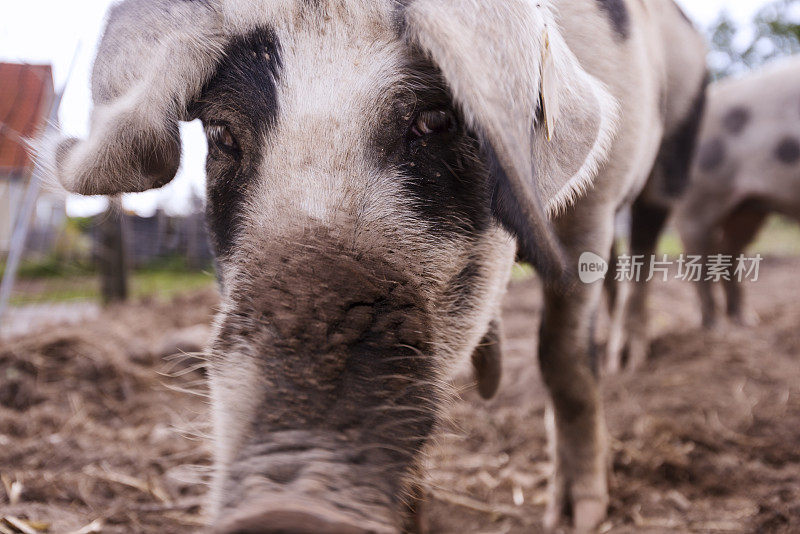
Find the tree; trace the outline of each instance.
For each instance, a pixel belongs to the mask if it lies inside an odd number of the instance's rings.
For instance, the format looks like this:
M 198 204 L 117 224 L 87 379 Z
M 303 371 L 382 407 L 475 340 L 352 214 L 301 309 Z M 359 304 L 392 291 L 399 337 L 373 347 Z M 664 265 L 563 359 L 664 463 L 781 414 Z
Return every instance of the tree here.
M 749 25 L 740 28 L 725 10 L 710 29 L 711 55 L 711 68 L 716 78 L 738 73 L 757 67 L 776 58 L 800 53 L 800 0 L 773 0 L 758 11 Z

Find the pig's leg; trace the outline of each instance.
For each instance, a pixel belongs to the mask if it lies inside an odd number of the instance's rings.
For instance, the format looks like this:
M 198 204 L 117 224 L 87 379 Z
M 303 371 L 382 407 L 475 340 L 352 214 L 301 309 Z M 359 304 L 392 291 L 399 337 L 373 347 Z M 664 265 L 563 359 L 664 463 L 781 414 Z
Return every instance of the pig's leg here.
M 539 358 L 542 375 L 551 397 L 547 412 L 550 447 L 554 468 L 550 483 L 550 499 L 544 520 L 546 529 L 555 529 L 570 511 L 577 532 L 592 531 L 605 518 L 608 500 L 607 483 L 607 436 L 598 381 L 591 364 L 591 326 L 602 297 L 603 283 L 599 281 L 592 284 L 577 283 L 568 289 L 547 288 L 540 335 Z M 613 214 L 592 206 L 584 206 L 561 217 L 558 221 L 558 230 L 563 243 L 567 244 L 567 258 L 576 266 L 581 252 L 590 251 L 604 258 L 608 257 L 613 237 Z
M 723 231 L 721 253 L 725 255 L 730 255 L 733 259 L 733 267 L 730 274 L 731 281 L 724 281 L 723 286 L 725 291 L 727 307 L 727 313 L 731 320 L 742 326 L 754 326 L 758 320 L 756 315 L 747 305 L 743 291 L 742 284 L 736 280 L 734 274 L 738 256 L 743 253 L 748 244 L 753 240 L 761 227 L 767 215 L 765 211 L 746 206 L 742 206 L 733 213 L 723 224 Z
M 618 267 L 618 257 L 621 253 L 616 242 L 614 242 L 611 247 L 608 265 L 608 271 L 604 281 L 604 289 L 606 297 L 605 301 L 608 314 L 613 316 L 618 299 L 619 285 L 615 279 L 615 275 Z
M 623 252 L 616 239 L 610 253 L 608 272 L 604 281 L 604 285 L 609 321 L 608 333 L 603 365 L 605 373 L 611 375 L 617 374 L 622 366 L 622 348 L 625 336 L 624 329 L 624 314 L 631 291 L 631 283 L 624 281 L 617 281 L 616 276 L 618 265 L 618 258 Z M 626 245 L 623 254 L 629 254 L 629 249 Z
M 718 232 L 720 224 L 736 205 L 732 198 L 721 193 L 717 194 L 713 190 L 709 191 L 702 187 L 696 186 L 690 190 L 689 195 L 682 205 L 676 217 L 676 222 L 687 256 L 702 256 L 701 263 L 705 264 L 709 256 L 719 249 L 719 240 L 715 237 Z M 713 284 L 705 279 L 706 275 L 705 270 L 695 285 L 700 302 L 703 327 L 709 329 L 714 328 L 718 323 L 718 312 L 713 293 Z
M 624 312 L 624 334 L 627 338 L 623 348 L 623 354 L 622 359 L 627 362 L 628 369 L 634 370 L 642 366 L 646 360 L 649 347 L 649 335 L 648 331 L 649 315 L 647 304 L 648 286 L 646 280 L 649 274 L 650 262 L 655 255 L 658 239 L 666 223 L 669 213 L 667 209 L 650 204 L 640 198 L 633 205 L 631 215 L 631 255 L 636 256 L 644 256 L 644 265 L 642 269 L 640 280 L 635 280 L 631 287 L 631 293 Z

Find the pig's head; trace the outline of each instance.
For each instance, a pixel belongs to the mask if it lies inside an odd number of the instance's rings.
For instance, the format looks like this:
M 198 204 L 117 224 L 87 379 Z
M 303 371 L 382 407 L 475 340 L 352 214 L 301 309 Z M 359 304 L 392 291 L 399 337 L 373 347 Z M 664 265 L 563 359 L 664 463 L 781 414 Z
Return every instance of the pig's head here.
M 159 187 L 173 178 L 180 161 L 179 121 L 200 118 L 208 135 L 207 218 L 219 268 L 223 300 L 210 353 L 210 377 L 216 451 L 212 514 L 217 532 L 357 533 L 397 531 L 405 500 L 413 493 L 420 452 L 435 424 L 444 396 L 447 372 L 458 359 L 467 359 L 494 317 L 514 256 L 516 236 L 521 254 L 554 281 L 565 273 L 560 250 L 546 217 L 587 186 L 610 141 L 615 107 L 603 87 L 581 69 L 556 29 L 549 9 L 532 1 L 380 0 L 128 0 L 114 8 L 94 66 L 93 93 L 96 106 L 88 140 L 63 142 L 57 155 L 59 176 L 68 189 L 85 194 L 115 194 Z

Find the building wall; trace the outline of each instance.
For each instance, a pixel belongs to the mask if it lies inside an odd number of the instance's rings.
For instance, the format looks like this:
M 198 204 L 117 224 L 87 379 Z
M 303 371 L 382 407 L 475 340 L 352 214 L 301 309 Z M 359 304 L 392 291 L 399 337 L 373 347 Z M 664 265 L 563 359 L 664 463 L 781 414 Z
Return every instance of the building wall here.
M 66 216 L 64 195 L 43 190 L 39 194 L 31 218 L 25 249 L 26 256 L 33 254 L 45 254 L 50 251 L 64 224 Z M 10 249 L 11 239 L 27 187 L 27 181 L 16 178 L 0 175 L 0 257 L 6 256 Z
M 8 252 L 14 225 L 24 193 L 24 185 L 22 181 L 17 179 L 12 179 L 8 176 L 4 176 L 0 175 L 0 255 L 5 256 Z

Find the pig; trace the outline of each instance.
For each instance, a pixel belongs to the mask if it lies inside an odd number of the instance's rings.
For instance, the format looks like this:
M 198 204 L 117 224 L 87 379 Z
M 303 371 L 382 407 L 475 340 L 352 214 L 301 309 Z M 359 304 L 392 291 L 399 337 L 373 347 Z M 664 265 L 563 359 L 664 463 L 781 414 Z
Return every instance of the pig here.
M 213 533 L 388 533 L 413 528 L 421 494 L 421 455 L 451 394 L 450 376 L 462 361 L 473 360 L 481 394 L 493 395 L 500 381 L 500 305 L 516 255 L 536 266 L 546 285 L 539 357 L 543 377 L 552 399 L 549 415 L 554 470 L 544 522 L 551 529 L 571 519 L 578 531 L 592 530 L 604 520 L 607 506 L 607 441 L 597 378 L 590 365 L 590 326 L 603 285 L 575 282 L 578 255 L 587 249 L 608 259 L 615 212 L 643 189 L 663 143 L 692 119 L 692 107 L 703 81 L 702 39 L 672 0 L 207 0 L 125 0 L 112 8 L 92 72 L 94 107 L 88 139 L 62 141 L 55 156 L 58 178 L 67 190 L 83 194 L 117 194 L 161 187 L 172 179 L 180 163 L 179 121 L 201 119 L 207 136 L 207 223 L 217 259 L 222 301 L 208 352 L 215 455 L 209 515 Z
M 797 179 L 800 171 L 800 57 L 780 60 L 747 75 L 720 80 L 709 88 L 708 107 L 703 123 L 697 155 L 691 169 L 690 187 L 676 214 L 677 227 L 688 255 L 702 256 L 705 264 L 714 254 L 724 256 L 729 267 L 721 280 L 726 298 L 726 314 L 734 323 L 744 326 L 752 325 L 758 320 L 755 314 L 746 304 L 741 281 L 735 270 L 741 266 L 749 272 L 754 264 L 753 260 L 739 259 L 756 235 L 769 213 L 779 213 L 795 220 L 800 216 L 800 184 Z M 711 328 L 719 325 L 719 314 L 712 291 L 713 278 L 706 271 L 696 283 L 701 305 L 702 325 Z

